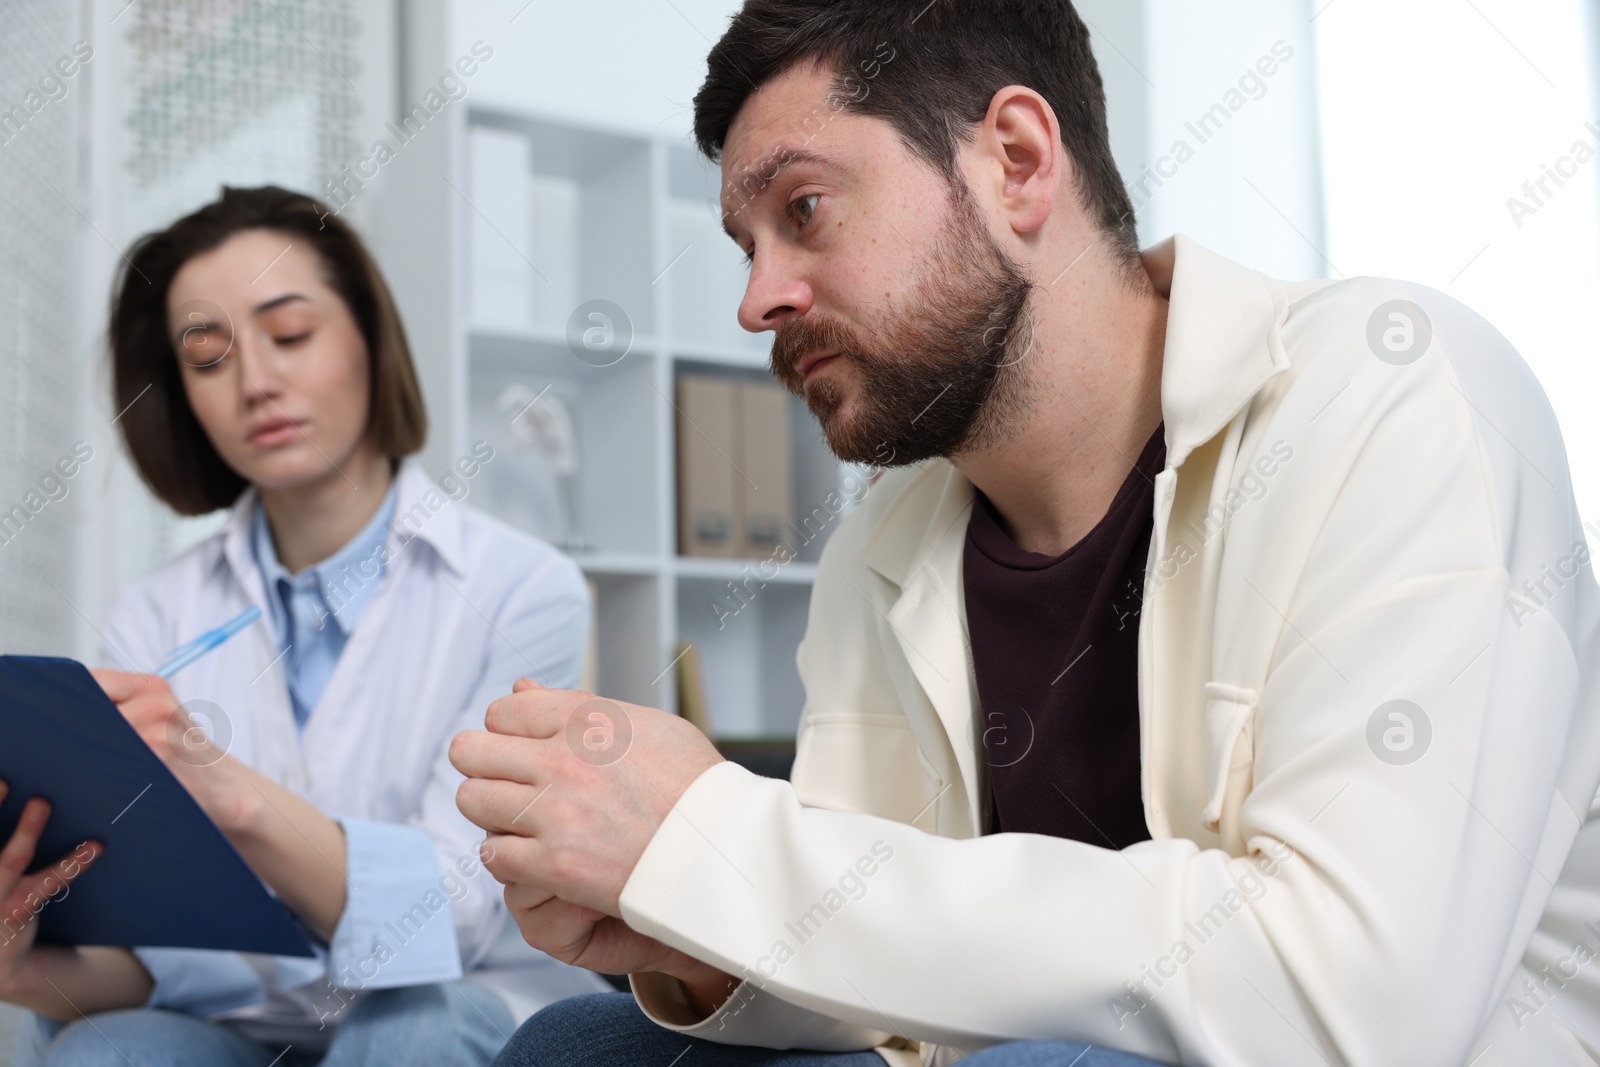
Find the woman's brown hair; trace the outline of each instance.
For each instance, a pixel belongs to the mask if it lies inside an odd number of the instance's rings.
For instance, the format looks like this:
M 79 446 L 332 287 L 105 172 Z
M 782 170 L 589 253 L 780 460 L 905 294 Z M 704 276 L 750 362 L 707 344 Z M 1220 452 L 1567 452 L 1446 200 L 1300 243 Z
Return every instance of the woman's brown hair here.
M 380 451 L 394 460 L 420 450 L 426 438 L 426 413 L 406 337 L 391 294 L 368 250 L 354 231 L 314 198 L 273 186 L 223 189 L 222 197 L 160 231 L 141 237 L 129 251 L 111 304 L 110 329 L 113 401 L 124 441 L 144 482 L 162 500 L 181 515 L 200 515 L 232 504 L 249 484 L 218 455 L 188 403 L 167 320 L 167 296 L 173 278 L 190 258 L 215 249 L 240 231 L 269 230 L 304 242 L 316 252 L 328 282 L 348 307 L 367 345 L 370 373 L 368 436 Z

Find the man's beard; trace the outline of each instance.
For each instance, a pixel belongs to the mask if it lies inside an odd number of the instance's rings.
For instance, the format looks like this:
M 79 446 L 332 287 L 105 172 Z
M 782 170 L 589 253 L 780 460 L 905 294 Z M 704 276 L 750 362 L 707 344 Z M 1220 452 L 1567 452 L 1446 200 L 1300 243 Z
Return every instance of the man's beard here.
M 886 316 L 883 328 L 861 333 L 839 319 L 808 313 L 778 328 L 768 368 L 789 391 L 802 396 L 821 425 L 829 447 L 841 460 L 883 467 L 903 466 L 936 456 L 951 457 L 996 443 L 1027 400 L 1026 377 L 1020 365 L 1032 342 L 1027 299 L 1033 284 L 988 232 L 964 186 L 953 185 L 951 219 L 937 239 L 921 282 L 905 310 Z M 823 377 L 806 392 L 795 365 L 807 354 L 835 351 L 858 370 L 859 391 L 851 418 L 840 416 L 845 397 L 838 384 Z

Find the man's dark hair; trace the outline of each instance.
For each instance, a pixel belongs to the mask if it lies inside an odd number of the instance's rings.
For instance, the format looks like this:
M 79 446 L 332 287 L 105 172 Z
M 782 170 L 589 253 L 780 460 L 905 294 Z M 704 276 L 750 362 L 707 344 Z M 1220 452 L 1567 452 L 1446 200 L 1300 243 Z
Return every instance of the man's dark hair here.
M 708 74 L 695 99 L 694 133 L 699 148 L 713 163 L 719 160 L 730 125 L 751 94 L 798 64 L 815 62 L 836 75 L 830 102 L 837 111 L 884 118 L 894 127 L 906 147 L 953 183 L 963 180 L 956 163 L 958 142 L 984 119 L 995 92 L 1009 84 L 1025 85 L 1042 95 L 1057 115 L 1065 148 L 1075 164 L 1077 192 L 1083 206 L 1107 236 L 1114 251 L 1131 259 L 1138 255 L 1134 213 L 1110 149 L 1104 90 L 1086 26 L 1067 0 L 748 0 L 708 55 Z

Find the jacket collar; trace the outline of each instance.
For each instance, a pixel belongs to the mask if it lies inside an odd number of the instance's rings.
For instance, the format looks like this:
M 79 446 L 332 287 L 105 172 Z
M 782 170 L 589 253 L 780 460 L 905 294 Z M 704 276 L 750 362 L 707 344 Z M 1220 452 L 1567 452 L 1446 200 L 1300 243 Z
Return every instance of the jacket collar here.
M 961 575 L 966 524 L 974 496 L 971 484 L 950 461 L 941 459 L 889 476 L 899 490 L 863 540 L 862 562 L 898 588 L 883 614 L 938 719 L 964 791 L 966 833 L 981 834 L 985 792 L 973 719 L 978 700 L 967 635 Z M 1289 366 L 1279 335 L 1288 302 L 1282 286 L 1177 236 L 1146 252 L 1146 264 L 1159 291 L 1169 297 L 1168 324 L 1163 360 L 1161 395 L 1167 445 L 1166 470 L 1157 478 L 1156 539 L 1163 533 L 1177 467 L 1195 450 L 1227 426 L 1269 379 Z M 961 833 L 961 827 L 941 821 L 942 832 Z
M 1144 261 L 1158 290 L 1170 299 L 1160 392 L 1167 439 L 1167 469 L 1177 469 L 1191 452 L 1225 428 L 1271 378 L 1290 367 L 1280 330 L 1287 316 L 1288 300 L 1282 284 L 1207 250 L 1180 234 L 1146 251 Z
M 1219 433 L 1272 377 L 1290 365 L 1279 332 L 1287 314 L 1288 299 L 1281 283 L 1217 255 L 1178 234 L 1144 252 L 1144 261 L 1158 291 L 1170 299 L 1162 372 L 1161 395 L 1167 450 L 1166 469 L 1175 470 L 1192 451 Z M 930 460 L 910 477 L 910 485 L 879 519 L 864 541 L 863 562 L 885 578 L 901 587 L 936 555 L 949 564 L 939 546 L 972 503 L 972 486 L 948 460 Z
M 458 576 L 465 572 L 461 539 L 461 518 L 450 498 L 443 493 L 414 458 L 403 459 L 396 476 L 396 512 L 386 540 L 391 559 L 403 559 L 413 541 L 421 541 Z M 223 526 L 207 545 L 216 554 L 212 565 L 226 563 L 252 600 L 265 611 L 267 607 L 265 587 L 251 547 L 251 522 L 258 493 L 253 485 L 245 490 L 232 506 Z

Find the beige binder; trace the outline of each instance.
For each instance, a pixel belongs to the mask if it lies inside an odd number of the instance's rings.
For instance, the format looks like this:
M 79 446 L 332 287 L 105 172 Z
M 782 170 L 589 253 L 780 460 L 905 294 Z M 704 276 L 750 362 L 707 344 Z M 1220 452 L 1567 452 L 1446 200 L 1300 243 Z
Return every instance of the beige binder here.
M 598 650 L 599 604 L 600 594 L 598 586 L 594 580 L 586 577 L 585 581 L 590 601 L 591 612 L 587 646 L 581 671 L 578 688 L 583 691 L 597 694 L 599 688 L 598 671 Z
M 686 556 L 732 557 L 736 552 L 738 496 L 736 485 L 743 483 L 734 466 L 737 453 L 735 407 L 736 383 L 729 378 L 696 374 L 680 374 L 676 382 L 679 552 Z
M 790 404 L 785 389 L 773 382 L 745 382 L 738 385 L 738 433 L 740 449 L 739 463 L 745 477 L 738 478 L 736 487 L 742 494 L 742 515 L 734 553 L 755 559 L 786 558 L 786 554 L 778 553 L 779 545 L 794 547 L 793 518 L 793 465 L 790 438 Z
M 699 648 L 692 643 L 680 642 L 678 646 L 679 657 L 677 663 L 679 701 L 678 706 L 679 715 L 694 725 L 709 738 L 713 733 L 702 661 Z

